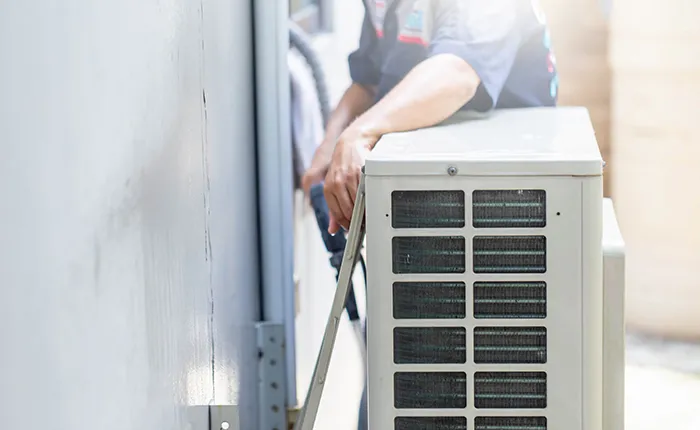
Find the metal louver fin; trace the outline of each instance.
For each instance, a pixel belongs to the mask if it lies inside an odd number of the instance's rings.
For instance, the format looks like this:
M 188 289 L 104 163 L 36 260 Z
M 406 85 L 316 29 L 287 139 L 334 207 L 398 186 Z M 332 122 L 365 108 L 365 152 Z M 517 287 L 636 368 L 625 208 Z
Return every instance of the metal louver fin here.
M 394 376 L 394 407 L 398 409 L 444 409 L 465 408 L 467 403 L 467 395 L 466 391 L 467 375 L 463 372 L 396 372 Z
M 393 272 L 397 274 L 416 273 L 465 273 L 465 238 L 460 236 L 427 236 L 409 237 L 396 237 L 392 238 Z
M 546 236 L 475 236 L 473 240 L 473 267 L 474 273 L 546 273 Z
M 455 191 L 393 191 L 392 196 L 392 227 L 396 229 L 417 228 L 460 228 L 465 226 L 465 195 L 462 190 Z
M 473 215 L 472 222 L 473 228 L 541 228 L 546 226 L 546 194 L 544 190 L 475 190 L 472 195 L 472 209 Z
M 544 319 L 547 315 L 547 284 L 541 280 L 533 282 L 475 282 L 473 286 L 473 300 L 474 318 L 479 319 Z
M 476 417 L 474 430 L 547 430 L 547 417 L 531 416 L 517 416 L 513 417 Z
M 547 376 L 545 372 L 477 372 L 474 376 L 474 397 L 475 407 L 481 409 L 518 409 L 545 408 L 547 404 Z
M 466 329 L 462 327 L 394 327 L 393 343 L 394 359 L 395 364 L 431 364 L 460 363 L 466 363 Z
M 511 363 L 547 363 L 547 331 L 545 327 L 476 327 L 474 331 L 474 362 L 480 364 L 491 363 L 498 364 Z
M 394 423 L 394 430 L 467 430 L 467 421 L 466 417 L 396 417 Z
M 462 282 L 394 282 L 393 287 L 393 319 L 461 319 L 466 317 L 466 284 Z

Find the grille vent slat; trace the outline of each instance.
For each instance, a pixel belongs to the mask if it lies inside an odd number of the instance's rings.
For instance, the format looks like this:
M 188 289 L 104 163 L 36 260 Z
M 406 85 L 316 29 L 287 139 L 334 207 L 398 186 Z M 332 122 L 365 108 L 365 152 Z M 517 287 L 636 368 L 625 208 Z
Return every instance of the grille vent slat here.
M 474 318 L 481 319 L 491 318 L 496 319 L 544 319 L 547 314 L 547 287 L 545 282 L 474 282 L 473 287 Z
M 472 224 L 474 228 L 542 228 L 546 226 L 546 192 L 542 190 L 477 190 L 472 193 L 472 209 L 473 215 Z
M 466 417 L 396 417 L 394 423 L 394 430 L 467 430 L 467 421 Z
M 396 229 L 417 228 L 461 228 L 465 226 L 465 193 L 460 190 L 455 191 L 393 191 L 392 196 L 392 227 Z
M 433 364 L 466 363 L 466 329 L 462 327 L 396 327 L 394 331 L 394 364 Z
M 473 240 L 473 267 L 474 273 L 546 273 L 546 236 L 475 236 Z
M 547 363 L 547 332 L 545 327 L 475 327 L 474 332 L 474 363 L 483 364 L 487 363 L 494 364 L 537 363 Z
M 547 408 L 547 377 L 545 372 L 477 372 L 474 376 L 474 403 L 476 408 L 483 409 L 518 409 Z
M 393 373 L 393 403 L 396 410 L 414 409 L 434 410 L 429 416 L 395 417 L 393 430 L 547 430 L 547 418 L 535 416 L 474 417 L 473 428 L 464 416 L 447 416 L 438 409 L 464 409 L 471 401 L 476 409 L 543 409 L 547 407 L 547 373 L 542 371 L 503 368 L 517 371 L 480 371 L 470 375 L 450 369 L 441 369 L 439 365 L 467 363 L 467 347 L 472 348 L 474 364 L 547 364 L 547 329 L 543 327 L 507 326 L 490 321 L 494 326 L 473 328 L 467 341 L 467 329 L 459 322 L 449 321 L 450 326 L 414 327 L 393 327 L 393 361 L 400 371 Z M 474 274 L 542 274 L 547 272 L 547 238 L 543 235 L 496 235 L 489 231 L 485 235 L 472 237 L 472 270 Z M 466 272 L 466 237 L 450 230 L 442 235 L 398 236 L 392 237 L 392 273 L 397 274 L 460 274 Z M 478 229 L 545 228 L 547 221 L 547 198 L 545 190 L 476 190 L 471 195 L 472 227 Z M 395 229 L 458 229 L 467 225 L 464 191 L 394 191 L 391 195 L 391 226 Z M 411 280 L 392 284 L 392 307 L 394 320 L 444 319 L 466 319 L 466 286 L 465 282 L 428 280 L 422 282 Z M 478 319 L 544 319 L 547 315 L 547 284 L 542 281 L 475 282 L 473 286 L 473 318 Z M 409 365 L 433 365 L 411 372 L 400 365 Z M 474 387 L 467 395 L 467 382 Z
M 466 284 L 462 282 L 394 282 L 393 287 L 393 318 L 398 319 L 461 319 L 466 317 Z
M 449 273 L 464 273 L 466 269 L 465 254 L 465 238 L 460 236 L 418 236 L 416 237 L 393 237 L 392 242 L 392 264 L 393 272 L 397 274 L 418 273 L 430 273 L 434 274 Z
M 475 430 L 547 430 L 547 418 L 537 416 L 527 417 L 518 416 L 514 417 L 475 417 Z
M 398 409 L 446 409 L 465 408 L 467 403 L 467 396 L 466 392 L 467 376 L 465 372 L 396 372 L 394 376 L 394 406 Z

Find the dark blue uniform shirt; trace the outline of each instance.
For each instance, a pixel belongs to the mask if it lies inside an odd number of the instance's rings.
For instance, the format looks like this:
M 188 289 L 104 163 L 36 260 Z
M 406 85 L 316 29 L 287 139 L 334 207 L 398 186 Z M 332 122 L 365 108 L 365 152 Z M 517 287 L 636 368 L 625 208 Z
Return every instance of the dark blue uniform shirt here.
M 383 97 L 415 66 L 431 56 L 448 53 L 464 59 L 479 75 L 481 83 L 474 97 L 463 109 L 485 112 L 495 108 L 511 108 L 545 106 L 555 106 L 557 98 L 558 80 L 547 27 L 536 0 L 365 0 L 365 12 L 359 48 L 348 57 L 351 79 L 358 84 L 377 87 L 377 100 Z

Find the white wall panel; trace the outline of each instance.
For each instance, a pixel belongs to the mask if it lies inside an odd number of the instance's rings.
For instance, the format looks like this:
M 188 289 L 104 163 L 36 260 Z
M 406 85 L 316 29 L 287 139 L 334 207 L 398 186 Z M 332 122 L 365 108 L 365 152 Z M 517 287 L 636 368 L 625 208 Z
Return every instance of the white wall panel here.
M 255 357 L 252 324 L 258 316 L 258 298 L 251 20 L 249 2 L 201 0 L 61 0 L 0 1 L 0 8 L 0 360 L 0 427 L 8 429 L 185 429 L 184 406 L 212 401 L 241 403 L 244 428 L 254 428 Z

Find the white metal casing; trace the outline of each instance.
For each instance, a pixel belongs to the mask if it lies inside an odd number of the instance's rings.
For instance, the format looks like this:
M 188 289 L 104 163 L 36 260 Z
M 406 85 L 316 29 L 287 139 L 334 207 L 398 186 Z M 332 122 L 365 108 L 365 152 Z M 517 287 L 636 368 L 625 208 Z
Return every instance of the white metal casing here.
M 563 108 L 544 108 L 512 109 L 496 111 L 488 118 L 471 113 L 459 114 L 439 126 L 407 132 L 385 135 L 366 160 L 365 171 L 367 176 L 445 176 L 447 166 L 455 166 L 461 175 L 482 176 L 502 175 L 507 176 L 602 176 L 602 161 L 588 113 L 585 108 L 567 107 Z
M 603 244 L 604 332 L 603 403 L 603 430 L 619 430 L 624 429 L 625 357 L 625 245 L 616 217 L 612 201 L 606 198 L 603 202 Z
M 497 111 L 488 119 L 458 118 L 448 124 L 412 132 L 387 135 L 379 143 L 366 162 L 368 289 L 368 409 L 370 430 L 393 429 L 395 416 L 461 416 L 467 418 L 469 430 L 474 428 L 474 416 L 545 416 L 549 430 L 600 430 L 602 426 L 603 321 L 602 260 L 602 161 L 587 112 L 580 108 L 538 108 L 523 110 Z M 543 189 L 547 195 L 546 226 L 542 228 L 494 229 L 473 228 L 471 222 L 471 196 L 473 191 L 489 189 Z M 542 274 L 474 274 L 470 262 L 472 237 L 490 235 L 545 235 L 547 239 L 547 271 Z M 473 318 L 472 283 L 487 280 L 510 281 L 544 280 L 547 284 L 547 319 L 477 320 Z M 467 287 L 466 318 L 459 320 L 394 320 L 392 309 L 392 284 L 397 281 L 464 281 Z M 465 194 L 465 227 L 446 229 L 393 229 L 391 223 L 391 193 L 396 190 L 463 190 Z M 392 269 L 392 237 L 397 236 L 441 236 L 446 235 L 466 237 L 466 271 L 457 275 L 393 274 Z M 547 362 L 543 364 L 474 364 L 472 350 L 473 328 L 479 326 L 534 326 L 547 328 Z M 463 409 L 395 409 L 393 395 L 393 374 L 398 371 L 464 371 L 467 376 L 467 406 Z M 525 371 L 538 370 L 547 372 L 547 406 L 543 409 L 475 409 L 474 404 L 474 371 Z M 467 358 L 464 364 L 393 364 L 393 328 L 402 327 L 460 326 L 467 329 Z

